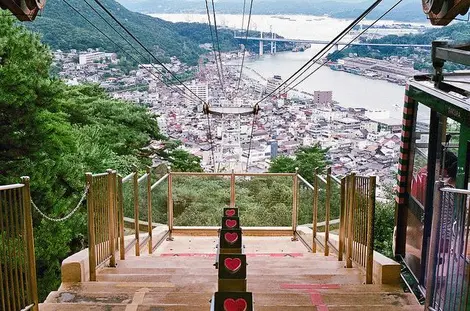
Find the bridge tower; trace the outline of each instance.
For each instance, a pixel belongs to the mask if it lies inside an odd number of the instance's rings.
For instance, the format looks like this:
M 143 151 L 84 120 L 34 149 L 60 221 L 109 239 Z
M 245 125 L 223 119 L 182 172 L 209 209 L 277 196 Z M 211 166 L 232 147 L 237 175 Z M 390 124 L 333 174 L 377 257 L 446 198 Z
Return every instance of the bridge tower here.
M 273 41 L 275 40 L 271 41 L 271 54 L 275 54 L 277 51 L 277 46 L 275 41 Z M 271 35 L 271 39 L 275 39 L 276 37 L 276 36 L 273 31 L 272 26 L 271 24 L 270 29 Z
M 259 56 L 262 56 L 264 53 L 264 45 L 263 40 L 260 40 L 259 43 Z M 263 39 L 263 33 L 261 30 L 260 35 L 260 39 Z

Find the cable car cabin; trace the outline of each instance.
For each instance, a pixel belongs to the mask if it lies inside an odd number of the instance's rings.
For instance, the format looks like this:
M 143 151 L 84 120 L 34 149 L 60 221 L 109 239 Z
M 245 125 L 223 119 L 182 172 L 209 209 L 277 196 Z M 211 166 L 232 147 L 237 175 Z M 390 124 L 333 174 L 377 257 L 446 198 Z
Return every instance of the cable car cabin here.
M 467 47 L 454 48 L 443 42 L 433 42 L 432 58 L 435 74 L 414 77 L 407 86 L 404 106 L 401 151 L 398 169 L 398 184 L 395 238 L 395 255 L 404 265 L 403 279 L 409 284 L 414 283 L 414 291 L 420 292 L 429 310 L 470 310 L 470 244 L 469 240 L 470 226 L 469 208 L 470 194 L 469 188 L 470 160 L 470 72 L 449 74 L 442 74 L 442 68 L 446 60 L 470 66 L 470 54 Z

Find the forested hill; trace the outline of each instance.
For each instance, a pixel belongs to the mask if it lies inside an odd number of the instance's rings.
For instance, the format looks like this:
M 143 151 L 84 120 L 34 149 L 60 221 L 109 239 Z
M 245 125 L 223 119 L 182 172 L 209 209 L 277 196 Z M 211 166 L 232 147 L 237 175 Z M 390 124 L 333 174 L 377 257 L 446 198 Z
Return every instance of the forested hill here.
M 101 2 L 141 41 L 158 57 L 165 60 L 172 56 L 176 56 L 188 64 L 197 64 L 198 58 L 204 52 L 198 45 L 211 42 L 209 27 L 205 24 L 171 23 L 139 13 L 131 12 L 114 0 L 102 0 Z M 88 48 L 101 48 L 107 51 L 120 51 L 117 47 L 94 28 L 61 0 L 49 0 L 41 16 L 37 18 L 35 22 L 27 24 L 28 28 L 41 33 L 43 37 L 42 41 L 55 49 L 67 50 L 71 49 L 84 50 Z M 125 46 L 127 51 L 132 51 L 128 44 L 122 39 L 82 0 L 67 0 L 73 6 L 121 46 Z M 238 48 L 238 41 L 234 39 L 231 31 L 221 29 L 219 35 L 221 42 L 221 48 L 225 50 L 233 50 Z M 88 0 L 120 33 L 125 34 L 93 1 Z
M 437 28 L 432 28 L 421 34 L 412 34 L 401 36 L 391 35 L 378 39 L 369 40 L 368 42 L 385 44 L 431 44 L 433 40 L 439 40 L 452 41 L 455 43 L 461 43 L 467 41 L 470 36 L 470 25 L 465 22 L 456 22 L 448 26 Z M 380 59 L 386 58 L 392 56 L 410 56 L 410 48 L 392 47 L 377 47 L 355 46 L 346 49 L 339 53 L 335 53 L 328 56 L 332 60 L 336 60 L 348 56 L 351 52 L 363 57 L 370 57 Z M 415 62 L 415 69 L 423 69 L 430 68 L 431 62 L 430 50 L 427 49 L 420 52 L 412 52 L 422 57 Z M 446 69 L 451 70 L 462 69 L 461 66 L 454 66 L 448 63 Z

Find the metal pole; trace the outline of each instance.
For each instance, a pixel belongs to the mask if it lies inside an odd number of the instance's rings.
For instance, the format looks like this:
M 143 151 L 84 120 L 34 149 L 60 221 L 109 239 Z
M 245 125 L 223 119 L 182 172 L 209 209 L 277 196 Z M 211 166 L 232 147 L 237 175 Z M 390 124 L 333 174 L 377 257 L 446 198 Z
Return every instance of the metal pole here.
M 133 187 L 134 210 L 134 217 L 135 237 L 136 241 L 135 246 L 135 256 L 140 256 L 140 238 L 139 217 L 139 194 L 138 175 L 138 171 L 137 166 L 134 166 Z
M 88 226 L 89 255 L 89 265 L 90 281 L 96 281 L 96 262 L 95 243 L 96 245 L 95 238 L 94 208 L 93 191 L 93 178 L 92 173 L 86 173 L 86 181 L 88 190 L 87 197 Z
M 432 225 L 429 250 L 428 257 L 428 262 L 426 274 L 427 274 L 426 281 L 426 289 L 425 306 L 425 310 L 429 310 L 432 305 L 434 299 L 433 295 L 435 283 L 434 275 L 436 267 L 437 258 L 439 246 L 439 237 L 441 213 L 441 199 L 440 190 L 443 186 L 443 182 L 437 181 L 434 185 L 434 195 L 433 206 Z
M 36 266 L 35 259 L 34 245 L 33 226 L 32 219 L 31 202 L 30 185 L 30 181 L 29 177 L 22 177 L 22 182 L 24 185 L 23 189 L 23 193 L 24 217 L 25 217 L 24 224 L 25 224 L 26 244 L 28 260 L 28 266 L 29 286 L 32 302 L 34 303 L 33 310 L 38 311 L 39 300 L 37 290 Z
M 293 241 L 297 241 L 296 233 L 297 221 L 297 208 L 298 188 L 298 167 L 294 170 L 296 171 L 294 176 L 293 177 L 293 188 L 292 186 L 293 193 L 292 214 L 292 234 L 293 236 L 291 240 Z
M 234 171 L 232 168 L 231 181 L 231 190 L 230 203 L 230 207 L 234 208 L 235 206 L 236 195 L 235 192 L 235 176 Z
M 326 187 L 326 193 L 325 214 L 325 241 L 324 254 L 325 256 L 329 256 L 329 231 L 330 213 L 331 191 L 331 168 L 330 166 L 327 170 Z
M 109 222 L 108 229 L 109 227 L 109 246 L 110 258 L 109 267 L 116 267 L 115 248 L 115 205 L 116 207 L 115 200 L 116 197 L 115 192 L 115 174 L 116 174 L 113 170 L 109 169 L 107 171 L 108 175 L 107 180 L 108 186 L 107 184 L 108 196 L 108 204 L 109 212 L 107 221 Z
M 347 248 L 346 255 L 347 253 L 346 264 L 347 268 L 352 268 L 352 262 L 353 240 L 354 238 L 353 233 L 354 215 L 355 193 L 355 183 L 356 177 L 354 172 L 347 178 L 349 179 L 348 186 L 349 197 L 348 200 L 348 217 L 347 221 L 348 225 L 348 231 Z
M 168 167 L 168 194 L 167 207 L 168 221 L 169 231 L 169 235 L 167 239 L 169 241 L 173 241 L 172 230 L 173 232 L 173 209 L 172 188 L 172 174 L 171 169 L 172 168 Z
M 118 213 L 119 221 L 118 219 L 119 225 L 119 234 L 120 242 L 119 246 L 120 254 L 120 260 L 125 260 L 125 249 L 124 228 L 124 212 L 123 208 L 124 204 L 123 197 L 123 177 L 120 175 L 118 175 Z
M 343 261 L 344 248 L 345 240 L 345 230 L 346 226 L 345 222 L 346 216 L 345 218 L 346 200 L 346 179 L 342 177 L 341 182 L 341 187 L 340 192 L 341 190 L 340 197 L 341 195 L 340 210 L 340 223 L 339 240 L 338 261 Z
M 314 178 L 313 203 L 313 213 L 312 234 L 312 252 L 316 254 L 316 236 L 317 232 L 318 212 L 318 180 L 317 176 L 318 174 L 318 168 L 315 168 L 314 174 Z
M 151 178 L 151 168 L 147 166 L 147 197 L 148 217 L 148 237 L 149 235 L 148 244 L 148 250 L 149 254 L 152 254 L 153 250 L 153 244 L 152 231 L 153 231 L 152 224 L 152 198 L 151 185 L 152 187 Z
M 375 221 L 376 185 L 376 178 L 377 177 L 373 176 L 369 178 L 369 194 L 368 211 L 367 234 L 367 250 L 366 273 L 366 284 L 373 284 L 373 264 L 374 242 L 374 225 Z

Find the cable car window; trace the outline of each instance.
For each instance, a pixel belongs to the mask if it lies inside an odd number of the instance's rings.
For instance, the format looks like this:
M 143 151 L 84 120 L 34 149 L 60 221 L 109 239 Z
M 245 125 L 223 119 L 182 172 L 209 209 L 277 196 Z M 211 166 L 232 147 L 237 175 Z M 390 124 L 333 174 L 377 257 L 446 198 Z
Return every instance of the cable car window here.
M 428 174 L 427 168 L 428 160 L 429 134 L 430 122 L 429 109 L 419 103 L 418 108 L 414 141 L 414 154 L 413 173 L 411 185 L 411 195 L 414 200 L 423 206 L 425 205 L 427 176 Z

